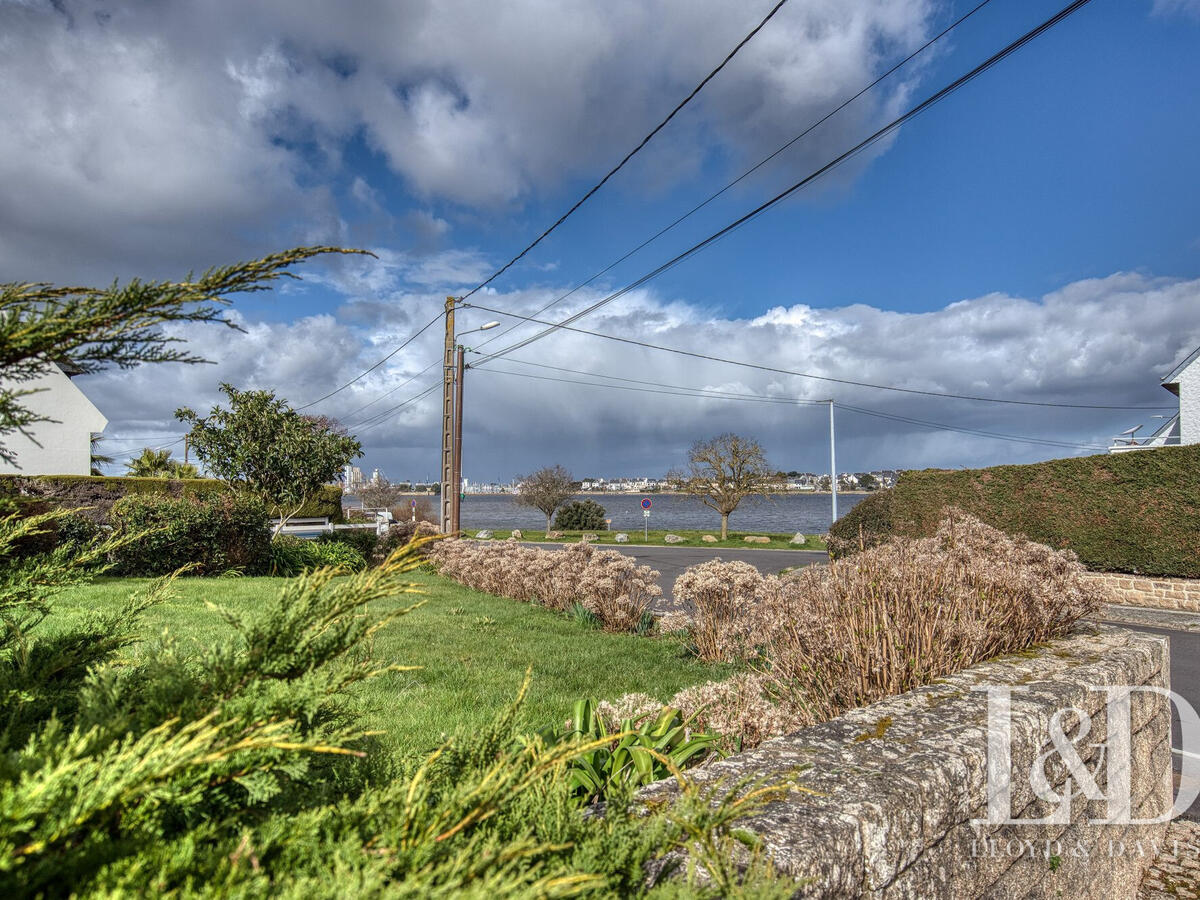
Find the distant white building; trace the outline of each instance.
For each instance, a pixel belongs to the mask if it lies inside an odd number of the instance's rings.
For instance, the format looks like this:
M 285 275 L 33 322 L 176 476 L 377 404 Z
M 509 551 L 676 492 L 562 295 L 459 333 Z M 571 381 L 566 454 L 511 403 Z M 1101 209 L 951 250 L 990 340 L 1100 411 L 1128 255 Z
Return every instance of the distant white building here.
M 1164 417 L 1162 422 L 1150 435 L 1142 436 L 1137 433 L 1143 426 L 1139 425 L 1126 431 L 1115 439 L 1109 449 L 1109 453 L 1118 453 L 1155 447 L 1194 444 L 1200 443 L 1200 347 L 1198 347 L 1162 379 L 1162 387 L 1174 394 L 1178 398 L 1179 410 L 1172 416 Z
M 0 440 L 16 457 L 16 465 L 0 460 L 0 474 L 45 475 L 89 475 L 91 471 L 91 435 L 102 431 L 107 425 L 107 419 L 72 380 L 68 373 L 78 374 L 66 365 L 52 364 L 48 372 L 38 379 L 18 384 L 0 379 L 0 387 L 37 391 L 22 398 L 19 402 L 28 409 L 51 420 L 35 423 L 28 427 L 29 437 L 17 432 L 6 433 Z

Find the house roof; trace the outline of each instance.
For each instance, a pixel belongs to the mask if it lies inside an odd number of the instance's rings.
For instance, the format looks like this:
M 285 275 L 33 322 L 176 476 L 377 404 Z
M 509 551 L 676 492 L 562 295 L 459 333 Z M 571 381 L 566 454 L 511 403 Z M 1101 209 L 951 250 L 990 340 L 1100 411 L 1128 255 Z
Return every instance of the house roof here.
M 1178 365 L 1166 376 L 1162 380 L 1162 386 L 1167 387 L 1177 385 L 1182 374 L 1193 362 L 1200 358 L 1200 347 L 1198 347 Z

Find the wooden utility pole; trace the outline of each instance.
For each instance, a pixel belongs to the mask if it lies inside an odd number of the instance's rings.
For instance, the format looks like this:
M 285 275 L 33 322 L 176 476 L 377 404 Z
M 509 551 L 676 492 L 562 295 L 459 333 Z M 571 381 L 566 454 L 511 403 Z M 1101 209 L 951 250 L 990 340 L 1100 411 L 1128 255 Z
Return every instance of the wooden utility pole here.
M 454 420 L 455 314 L 456 297 L 446 297 L 445 306 L 445 328 L 442 436 L 441 458 L 440 527 L 443 534 L 452 533 L 453 493 Z
M 456 347 L 455 360 L 455 389 L 454 412 L 452 483 L 452 514 L 451 531 L 457 533 L 461 528 L 462 470 L 463 392 L 464 370 L 464 347 L 460 345 Z

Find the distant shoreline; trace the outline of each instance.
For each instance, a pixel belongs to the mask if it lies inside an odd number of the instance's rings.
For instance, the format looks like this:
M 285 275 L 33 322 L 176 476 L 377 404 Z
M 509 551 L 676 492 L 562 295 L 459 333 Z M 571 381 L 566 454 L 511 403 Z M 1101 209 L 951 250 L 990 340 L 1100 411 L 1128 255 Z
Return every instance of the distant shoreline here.
M 587 496 L 635 497 L 646 496 L 692 496 L 684 492 L 660 491 L 577 491 L 574 495 Z M 827 491 L 783 491 L 771 496 L 831 496 L 833 492 Z M 407 498 L 435 497 L 440 495 L 433 492 L 404 492 L 396 496 Z M 479 496 L 518 496 L 514 493 L 508 492 L 497 493 L 487 492 L 483 493 L 467 492 L 466 497 Z M 839 490 L 837 495 L 870 495 L 881 491 Z

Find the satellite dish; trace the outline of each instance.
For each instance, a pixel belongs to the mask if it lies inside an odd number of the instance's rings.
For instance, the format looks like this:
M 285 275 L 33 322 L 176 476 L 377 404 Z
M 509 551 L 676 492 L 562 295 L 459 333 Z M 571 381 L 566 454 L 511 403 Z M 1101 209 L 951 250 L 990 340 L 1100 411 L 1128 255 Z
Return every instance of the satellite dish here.
M 1127 435 L 1131 436 L 1143 426 L 1139 425 L 1134 427 L 1120 433 L 1121 436 L 1125 436 Z

